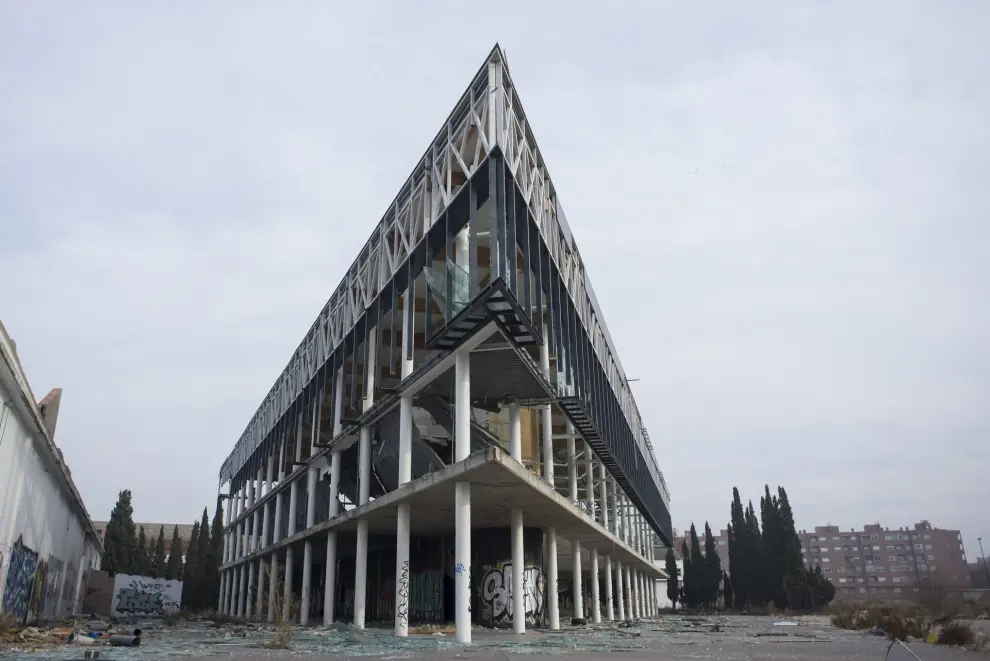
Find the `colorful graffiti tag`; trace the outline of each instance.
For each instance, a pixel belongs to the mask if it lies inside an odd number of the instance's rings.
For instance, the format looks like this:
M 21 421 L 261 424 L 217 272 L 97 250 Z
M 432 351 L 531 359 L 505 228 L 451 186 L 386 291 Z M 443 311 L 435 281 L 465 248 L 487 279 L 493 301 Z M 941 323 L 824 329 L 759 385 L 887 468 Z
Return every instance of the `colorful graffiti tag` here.
M 162 616 L 172 614 L 180 610 L 183 582 L 121 574 L 117 574 L 114 581 L 114 592 L 112 610 L 114 615 L 131 615 Z
M 35 581 L 35 576 L 38 565 L 38 553 L 24 545 L 20 536 L 13 546 L 9 554 L 7 577 L 2 600 L 3 610 L 21 621 L 26 621 L 29 610 L 29 606 Z
M 482 621 L 497 627 L 511 624 L 513 617 L 512 582 L 513 576 L 513 567 L 511 561 L 492 567 L 486 567 L 480 587 L 480 596 L 482 604 Z M 525 617 L 528 625 L 537 625 L 542 619 L 544 600 L 543 579 L 541 569 L 536 566 L 528 566 L 523 569 L 523 582 Z

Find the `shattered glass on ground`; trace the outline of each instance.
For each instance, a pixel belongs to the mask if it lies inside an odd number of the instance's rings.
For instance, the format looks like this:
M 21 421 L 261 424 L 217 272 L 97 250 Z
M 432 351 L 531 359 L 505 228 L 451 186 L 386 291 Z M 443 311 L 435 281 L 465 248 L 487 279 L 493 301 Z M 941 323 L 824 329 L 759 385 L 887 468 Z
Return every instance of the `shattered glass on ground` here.
M 263 625 L 214 625 L 207 621 L 182 621 L 171 627 L 154 621 L 133 624 L 143 630 L 141 646 L 130 648 L 66 644 L 53 649 L 29 653 L 12 648 L 0 649 L 0 658 L 12 661 L 83 661 L 86 651 L 100 651 L 100 661 L 157 661 L 161 659 L 197 659 L 228 658 L 248 661 L 330 659 L 460 659 L 489 660 L 557 658 L 590 659 L 616 655 L 627 661 L 677 659 L 710 659 L 719 661 L 784 659 L 811 660 L 883 659 L 887 644 L 886 639 L 832 628 L 825 618 L 807 617 L 782 622 L 779 618 L 738 616 L 662 616 L 654 620 L 563 628 L 559 633 L 533 629 L 524 636 L 481 628 L 473 630 L 473 645 L 466 647 L 456 642 L 451 627 L 433 627 L 404 639 L 393 637 L 391 628 L 370 628 L 362 632 L 340 623 L 328 628 L 295 628 L 288 649 L 267 649 L 275 634 L 274 627 Z M 988 658 L 959 650 L 916 644 L 909 647 L 923 661 Z M 888 661 L 912 661 L 908 651 L 898 648 L 891 651 Z

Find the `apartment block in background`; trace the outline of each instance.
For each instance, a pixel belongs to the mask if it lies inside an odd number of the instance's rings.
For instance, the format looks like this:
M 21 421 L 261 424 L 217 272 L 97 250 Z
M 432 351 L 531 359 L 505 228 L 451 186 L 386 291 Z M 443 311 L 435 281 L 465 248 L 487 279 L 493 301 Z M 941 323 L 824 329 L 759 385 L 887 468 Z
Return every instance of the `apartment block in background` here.
M 965 588 L 970 586 L 970 576 L 960 531 L 935 528 L 927 521 L 921 521 L 912 528 L 888 529 L 878 523 L 866 526 L 861 530 L 842 530 L 837 526 L 818 526 L 813 531 L 799 531 L 807 567 L 819 566 L 836 588 L 836 600 L 881 599 L 915 599 L 923 587 Z

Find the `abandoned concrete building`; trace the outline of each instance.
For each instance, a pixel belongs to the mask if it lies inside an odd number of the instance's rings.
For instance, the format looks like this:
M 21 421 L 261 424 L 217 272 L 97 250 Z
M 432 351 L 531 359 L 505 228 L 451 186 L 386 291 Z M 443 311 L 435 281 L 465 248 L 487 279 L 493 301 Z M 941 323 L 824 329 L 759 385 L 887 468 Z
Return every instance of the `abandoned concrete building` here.
M 225 496 L 225 545 L 219 608 L 224 614 L 271 621 L 293 617 L 302 625 L 346 619 L 360 629 L 371 623 L 391 625 L 400 637 L 417 623 L 455 622 L 457 640 L 470 643 L 472 625 L 508 628 L 559 627 L 561 618 L 611 619 L 647 616 L 657 611 L 657 580 L 665 577 L 653 551 L 671 543 L 670 495 L 563 212 L 510 77 L 502 51 L 496 45 L 296 351 L 220 470 L 221 493 Z

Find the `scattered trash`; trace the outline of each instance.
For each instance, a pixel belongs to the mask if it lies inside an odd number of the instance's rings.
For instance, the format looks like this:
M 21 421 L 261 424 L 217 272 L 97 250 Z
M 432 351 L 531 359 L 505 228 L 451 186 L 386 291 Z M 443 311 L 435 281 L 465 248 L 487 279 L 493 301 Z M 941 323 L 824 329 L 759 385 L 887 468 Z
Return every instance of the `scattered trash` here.
M 68 642 L 78 645 L 94 645 L 96 642 L 96 640 L 90 636 L 85 634 L 81 634 L 71 633 L 68 638 Z
M 141 635 L 126 635 L 119 634 L 113 635 L 109 638 L 109 645 L 116 647 L 136 647 L 140 645 L 141 639 Z

